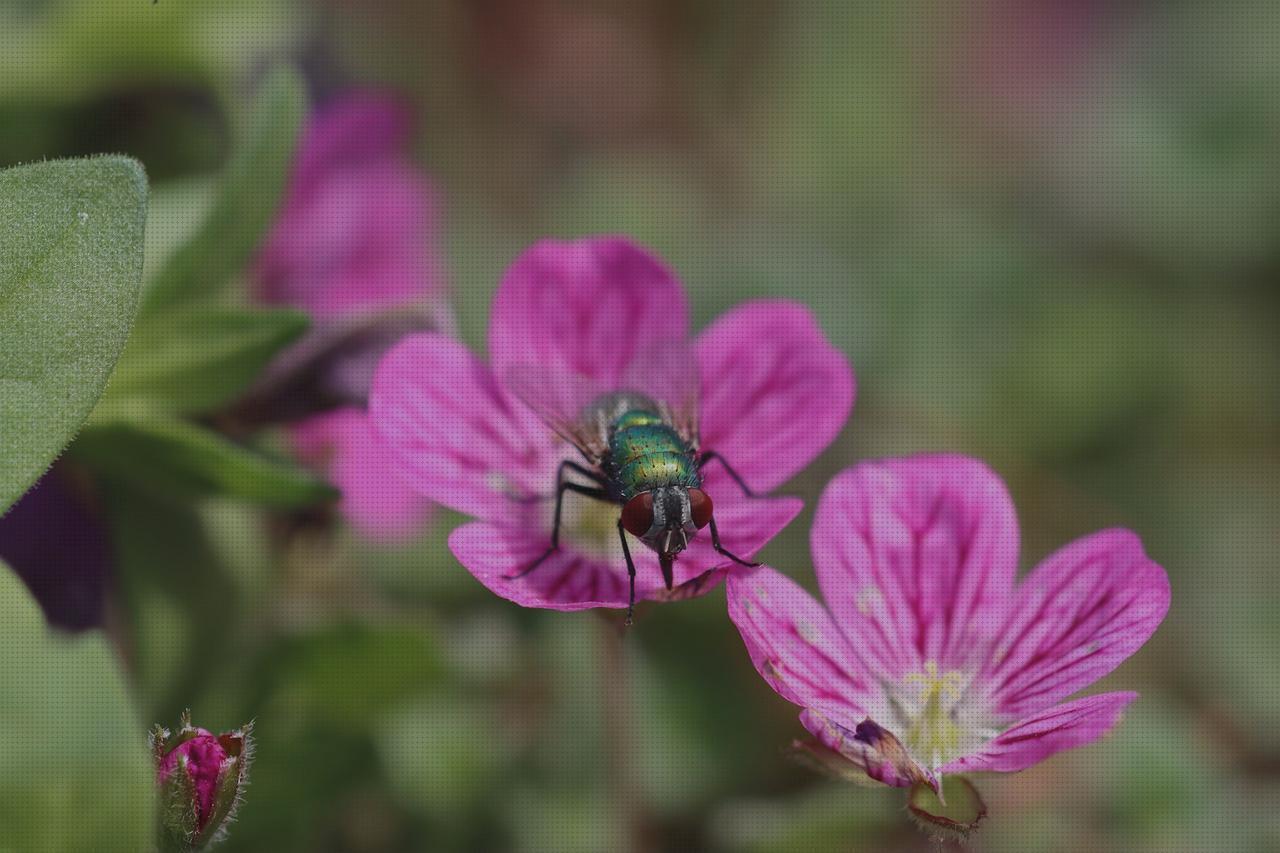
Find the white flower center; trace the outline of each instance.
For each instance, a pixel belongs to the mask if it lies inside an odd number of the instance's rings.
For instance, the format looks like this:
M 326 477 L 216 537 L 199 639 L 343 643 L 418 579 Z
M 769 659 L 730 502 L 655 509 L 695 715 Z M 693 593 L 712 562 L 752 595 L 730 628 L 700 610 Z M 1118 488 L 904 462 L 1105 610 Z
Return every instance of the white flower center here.
M 896 689 L 889 692 L 898 725 L 895 730 L 916 761 L 935 770 L 955 759 L 974 751 L 997 734 L 999 730 L 991 713 L 984 708 L 975 707 L 968 690 L 972 675 L 959 670 L 940 671 L 937 661 L 929 660 L 924 663 L 924 671 L 906 674 Z

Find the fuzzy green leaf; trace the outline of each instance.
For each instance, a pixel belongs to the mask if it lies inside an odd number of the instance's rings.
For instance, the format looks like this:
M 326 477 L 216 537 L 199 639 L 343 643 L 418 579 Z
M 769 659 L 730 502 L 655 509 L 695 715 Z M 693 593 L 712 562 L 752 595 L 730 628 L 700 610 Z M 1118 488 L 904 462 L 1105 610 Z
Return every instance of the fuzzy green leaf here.
M 273 218 L 286 183 L 295 145 L 306 111 L 306 96 L 302 81 L 291 69 L 280 69 L 264 82 L 251 108 L 245 132 L 225 172 L 213 207 L 195 236 L 171 255 L 149 288 L 145 311 L 154 310 L 188 296 L 214 296 L 220 287 L 246 266 Z
M 200 414 L 230 401 L 255 379 L 266 364 L 283 347 L 300 336 L 309 325 L 306 315 L 289 310 L 261 311 L 213 306 L 199 306 L 144 314 L 119 362 L 110 387 L 95 417 L 118 416 L 141 410 L 151 414 Z
M 41 475 L 72 438 L 94 406 L 125 343 L 136 312 L 142 270 L 146 180 L 141 165 L 124 157 L 104 157 L 24 166 L 0 172 L 0 352 L 0 512 L 4 511 Z
M 141 422 L 121 421 L 90 425 L 83 433 L 73 449 L 77 457 L 101 473 L 159 495 L 178 495 L 191 498 L 226 496 L 274 507 L 308 506 L 337 496 L 331 486 L 289 463 L 267 457 L 205 429 L 176 420 L 150 419 Z
M 33 599 L 10 569 L 0 563 L 0 691 L 0 850 L 46 853 L 85 851 L 132 853 L 149 849 L 155 818 L 154 780 L 143 722 L 137 718 L 112 649 L 97 631 L 74 638 L 51 633 Z

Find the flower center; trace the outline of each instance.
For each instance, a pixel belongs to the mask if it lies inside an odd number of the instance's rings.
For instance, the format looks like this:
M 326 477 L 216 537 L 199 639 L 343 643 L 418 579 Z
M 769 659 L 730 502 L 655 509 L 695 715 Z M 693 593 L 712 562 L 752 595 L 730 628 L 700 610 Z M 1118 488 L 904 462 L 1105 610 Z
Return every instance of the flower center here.
M 922 671 L 906 674 L 895 688 L 890 687 L 887 692 L 889 714 L 882 718 L 896 721 L 891 728 L 897 734 L 915 762 L 936 771 L 957 758 L 971 753 L 996 736 L 1007 725 L 979 695 L 969 689 L 973 675 L 963 670 L 941 670 L 936 660 L 927 660 Z
M 915 688 L 916 693 L 914 713 L 909 713 L 910 723 L 906 730 L 905 741 L 910 751 L 936 769 L 952 757 L 959 755 L 965 733 L 953 712 L 962 695 L 966 679 L 962 672 L 952 670 L 940 674 L 937 662 L 930 660 L 925 663 L 925 672 L 909 673 L 904 680 L 906 685 Z
M 561 545 L 590 557 L 609 562 L 621 562 L 622 558 L 618 529 L 619 509 L 616 505 L 571 492 L 566 492 L 562 509 L 560 539 Z M 554 501 L 547 501 L 546 530 L 551 531 L 554 521 Z

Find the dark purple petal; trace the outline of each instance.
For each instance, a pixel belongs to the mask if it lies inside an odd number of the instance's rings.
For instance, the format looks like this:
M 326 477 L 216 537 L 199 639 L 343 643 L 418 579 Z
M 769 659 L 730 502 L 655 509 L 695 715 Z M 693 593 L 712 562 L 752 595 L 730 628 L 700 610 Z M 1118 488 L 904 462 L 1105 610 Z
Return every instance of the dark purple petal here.
M 830 483 L 820 500 L 810 542 L 820 585 L 837 624 L 882 679 L 895 682 L 933 660 L 941 667 L 963 669 L 989 646 L 1000 626 L 1013 585 L 1018 553 L 1018 530 L 1011 502 L 1002 481 L 980 461 L 953 455 L 925 455 L 863 463 L 843 472 Z
M 0 520 L 0 559 L 14 570 L 28 586 L 52 625 L 71 630 L 81 630 L 101 625 L 111 563 L 110 548 L 105 527 L 64 475 L 65 470 L 60 464 L 44 476 Z
M 1016 723 L 975 753 L 952 762 L 941 769 L 944 774 L 977 771 L 1016 772 L 1039 762 L 1063 750 L 1091 743 L 1107 732 L 1117 723 L 1122 712 L 1139 695 L 1131 692 L 1117 692 L 1090 696 L 1051 707 Z
M 1012 611 L 982 677 L 1000 712 L 1018 719 L 1052 706 L 1108 674 L 1146 642 L 1164 618 L 1170 604 L 1170 588 L 1166 572 L 1146 556 L 1139 538 L 1129 530 L 1111 529 L 1079 539 L 1051 555 L 1018 586 Z
M 704 448 L 721 453 L 755 491 L 769 491 L 792 477 L 816 458 L 843 428 L 853 403 L 856 383 L 846 357 L 831 345 L 808 308 L 786 300 L 761 300 L 743 304 L 721 316 L 697 337 L 696 354 L 701 377 L 701 434 Z

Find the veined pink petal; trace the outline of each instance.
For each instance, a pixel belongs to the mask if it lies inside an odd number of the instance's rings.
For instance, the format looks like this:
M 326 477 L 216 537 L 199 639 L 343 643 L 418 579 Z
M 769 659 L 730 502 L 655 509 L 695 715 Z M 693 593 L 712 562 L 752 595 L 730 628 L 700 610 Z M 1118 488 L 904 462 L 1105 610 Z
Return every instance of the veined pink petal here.
M 570 242 L 543 240 L 520 255 L 507 270 L 494 298 L 489 337 L 490 359 L 496 376 L 502 381 L 514 365 L 535 365 L 552 373 L 579 374 L 600 381 L 604 387 L 615 387 L 632 359 L 657 340 L 685 340 L 689 331 L 685 292 L 675 276 L 653 256 L 621 237 L 596 237 Z
M 954 773 L 980 771 L 1013 772 L 1024 769 L 1061 751 L 1090 743 L 1103 735 L 1115 725 L 1123 711 L 1139 694 L 1131 692 L 1115 692 L 1090 696 L 1052 707 L 1020 721 L 1003 732 L 977 753 L 956 760 L 942 768 L 942 773 Z
M 1163 619 L 1170 604 L 1170 588 L 1166 572 L 1146 556 L 1139 538 L 1130 531 L 1112 528 L 1080 539 L 1052 554 L 1017 587 L 1014 606 L 982 678 L 1001 713 L 1017 718 L 1040 712 L 1107 675 L 1147 641 Z
M 868 718 L 846 725 L 812 709 L 805 709 L 800 716 L 801 724 L 826 748 L 838 753 L 865 772 L 872 779 L 893 787 L 907 787 L 922 781 L 938 791 L 939 781 L 935 775 L 915 762 L 894 734 Z
M 523 606 L 575 611 L 595 607 L 626 608 L 629 596 L 628 574 L 620 549 L 611 557 L 585 554 L 570 541 L 570 535 L 562 533 L 561 549 L 524 577 L 510 578 L 533 564 L 550 546 L 550 533 L 524 525 L 475 522 L 456 529 L 448 540 L 457 559 L 483 584 L 498 595 Z M 637 571 L 636 600 L 694 597 L 712 590 L 725 573 L 708 574 L 731 563 L 712 549 L 707 532 L 702 532 L 674 562 L 674 583 L 678 591 L 667 592 L 655 554 L 632 536 L 627 539 Z M 754 500 L 748 511 L 731 502 L 725 511 L 716 510 L 724 546 L 748 559 L 798 514 L 802 502 L 792 498 Z M 566 494 L 566 500 L 590 500 Z
M 831 345 L 808 308 L 787 300 L 759 300 L 743 304 L 721 316 L 698 336 L 695 349 L 702 386 L 701 427 L 703 447 L 720 452 L 755 491 L 769 491 L 792 477 L 821 453 L 843 428 L 853 403 L 856 383 L 846 357 Z
M 740 631 L 758 673 L 785 699 L 803 707 L 814 709 L 849 726 L 864 717 L 877 687 L 858 660 L 857 654 L 826 611 L 810 594 L 786 576 L 767 566 L 731 571 L 726 588 L 729 616 Z
M 527 527 L 474 522 L 457 527 L 449 537 L 449 545 L 455 556 L 477 579 L 497 595 L 522 606 L 572 611 L 598 607 L 627 607 L 628 581 L 625 571 L 619 572 L 607 563 L 588 557 L 569 548 L 562 548 L 527 575 L 517 578 L 510 577 L 528 567 L 546 551 L 549 545 L 549 537 Z
M 291 435 L 302 458 L 320 464 L 332 483 L 343 492 L 339 510 L 364 536 L 381 541 L 397 541 L 410 537 L 420 530 L 433 505 L 399 479 L 396 472 L 400 465 L 374 433 L 366 413 L 354 408 L 344 408 L 317 416 L 290 427 Z
M 396 460 L 402 477 L 419 493 L 439 503 L 470 515 L 493 519 L 510 516 L 518 507 L 512 498 L 540 494 L 553 487 L 553 482 L 545 482 L 540 463 L 549 452 L 550 436 L 531 413 L 513 408 L 485 365 L 460 343 L 434 332 L 409 336 L 391 349 L 378 366 L 370 397 L 370 417 L 374 426 Z
M 863 463 L 843 472 L 830 483 L 820 500 L 810 540 L 820 587 L 836 622 L 880 678 L 893 682 L 933 661 L 945 670 L 975 663 L 972 657 L 986 649 L 1000 627 L 1015 576 L 1019 541 L 1015 514 L 1003 482 L 980 461 L 956 455 L 925 455 Z

